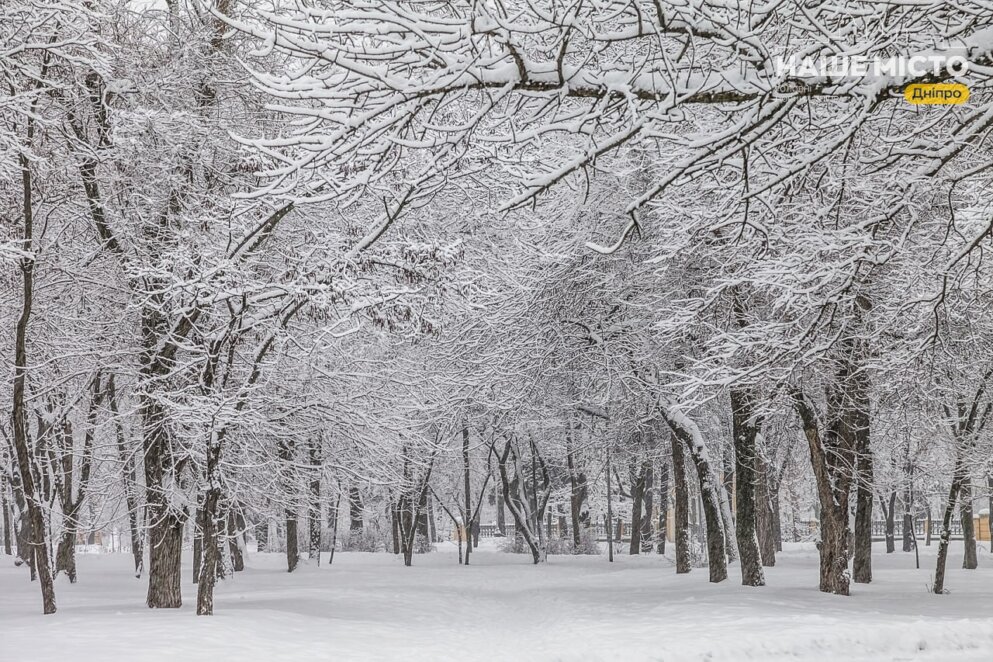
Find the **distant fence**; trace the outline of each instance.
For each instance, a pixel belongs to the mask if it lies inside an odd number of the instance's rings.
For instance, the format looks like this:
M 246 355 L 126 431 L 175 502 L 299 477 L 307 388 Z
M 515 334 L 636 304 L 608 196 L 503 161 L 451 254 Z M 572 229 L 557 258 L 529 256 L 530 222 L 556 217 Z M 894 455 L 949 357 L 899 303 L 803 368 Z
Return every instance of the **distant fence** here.
M 921 543 L 926 539 L 930 524 L 932 539 L 940 536 L 941 522 L 933 520 L 918 519 L 913 521 L 913 534 Z M 511 537 L 515 535 L 515 525 L 509 522 L 504 525 L 502 533 L 496 524 L 484 524 L 479 527 L 480 538 Z M 974 518 L 975 533 L 977 540 L 986 541 L 990 540 L 990 531 L 986 514 Z M 613 540 L 618 541 L 630 540 L 630 523 L 617 518 L 612 527 Z M 817 520 L 799 520 L 794 523 L 798 533 L 803 536 L 816 535 L 820 525 Z M 873 520 L 871 528 L 873 541 L 884 541 L 886 536 L 887 526 L 886 520 Z M 550 524 L 544 524 L 546 532 L 550 532 L 551 537 L 564 537 L 569 535 L 568 527 L 561 527 L 556 517 Z M 600 521 L 589 525 L 588 530 L 599 540 L 607 540 L 607 534 L 604 521 Z M 955 517 L 950 524 L 950 540 L 963 539 L 961 519 Z M 893 535 L 895 540 L 902 540 L 904 527 L 903 518 L 896 518 L 893 524 Z M 784 526 L 784 537 L 789 537 L 793 532 Z M 657 521 L 653 521 L 653 530 L 657 528 Z

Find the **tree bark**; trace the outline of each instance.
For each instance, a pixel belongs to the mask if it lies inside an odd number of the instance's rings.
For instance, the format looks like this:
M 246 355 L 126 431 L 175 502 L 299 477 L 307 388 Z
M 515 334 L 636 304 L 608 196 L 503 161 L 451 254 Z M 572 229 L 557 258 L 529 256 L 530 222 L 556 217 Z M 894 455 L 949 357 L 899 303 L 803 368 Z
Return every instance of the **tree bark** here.
M 286 550 L 287 566 L 288 572 L 292 572 L 297 568 L 299 561 L 299 547 L 297 521 L 297 516 L 295 512 L 287 509 L 286 514 L 285 528 L 286 532 Z
M 871 551 L 872 547 L 872 518 L 874 481 L 873 472 L 873 461 L 870 446 L 870 427 L 867 385 L 859 384 L 859 389 L 853 397 L 856 406 L 852 416 L 854 422 L 855 450 L 857 457 L 856 465 L 858 476 L 856 487 L 856 513 L 854 534 L 853 580 L 857 583 L 870 583 L 872 579 Z
M 653 547 L 653 523 L 654 501 L 654 472 L 651 460 L 647 460 L 645 465 L 644 472 L 644 487 L 642 495 L 643 509 L 642 507 L 641 530 L 640 536 L 641 542 L 641 548 L 643 552 L 650 553 Z
M 49 544 L 41 497 L 34 480 L 25 398 L 26 382 L 28 369 L 27 352 L 27 335 L 33 304 L 35 257 L 23 257 L 19 263 L 22 276 L 22 301 L 21 312 L 15 327 L 13 396 L 12 417 L 14 448 L 23 492 L 26 504 L 30 548 L 27 552 L 38 574 L 42 596 L 44 614 L 54 614 L 57 608 L 54 587 L 54 580 L 49 557 Z M 23 236 L 21 248 L 26 254 L 33 251 L 33 188 L 30 161 L 24 152 L 18 156 L 21 169 Z M 28 119 L 28 144 L 32 142 L 34 129 L 33 120 Z
M 690 573 L 691 568 L 691 560 L 689 542 L 690 533 L 689 526 L 688 485 L 687 487 L 683 444 L 673 435 L 671 440 L 672 462 L 672 472 L 674 487 L 674 538 L 676 561 L 676 574 Z
M 673 433 L 675 440 L 684 445 L 697 470 L 706 529 L 706 541 L 710 582 L 717 583 L 727 579 L 727 552 L 725 536 L 725 522 L 718 493 L 719 483 L 710 464 L 700 431 L 690 419 L 662 408 L 663 416 Z
M 967 476 L 960 489 L 959 508 L 963 537 L 964 552 L 962 569 L 974 569 L 978 568 L 977 547 L 973 515 L 971 481 Z
M 641 546 L 642 520 L 642 513 L 645 484 L 645 477 L 646 463 L 643 463 L 639 466 L 631 467 L 631 489 L 632 509 L 631 532 L 629 550 L 629 555 L 635 555 L 640 554 Z
M 735 453 L 736 533 L 743 586 L 763 586 L 765 582 L 756 528 L 757 517 L 756 492 L 755 488 L 758 477 L 757 465 L 758 459 L 756 440 L 759 424 L 751 392 L 745 388 L 732 388 L 730 394 L 732 413 L 732 429 Z
M 363 505 L 360 491 L 357 486 L 350 486 L 349 492 L 350 532 L 363 531 Z
M 314 439 L 310 446 L 310 455 L 312 476 L 310 482 L 310 501 L 308 511 L 308 527 L 309 531 L 308 542 L 308 558 L 315 561 L 318 568 L 320 563 L 321 538 L 322 534 L 321 527 L 322 523 L 321 512 L 321 465 L 319 441 Z
M 758 543 L 762 566 L 773 567 L 776 561 L 776 532 L 774 520 L 775 516 L 773 508 L 770 487 L 770 468 L 768 462 L 759 456 L 756 460 L 757 474 L 755 495 L 756 503 L 756 522 Z
M 663 458 L 659 465 L 659 519 L 658 523 L 659 527 L 657 550 L 658 554 L 664 555 L 666 550 L 668 518 L 669 476 L 668 462 Z
M 951 523 L 956 503 L 966 478 L 961 462 L 957 461 L 945 508 L 939 540 L 935 574 L 935 582 L 932 589 L 934 593 L 939 595 L 944 593 L 944 583 L 948 549 L 951 532 Z
M 848 507 L 852 454 L 839 433 L 837 418 L 828 427 L 829 433 L 823 438 L 817 417 L 800 390 L 796 389 L 793 393 L 794 404 L 802 423 L 804 433 L 808 442 L 820 506 L 821 538 L 819 545 L 820 565 L 819 590 L 849 596 L 848 553 L 850 534 L 848 522 Z
M 891 492 L 888 502 L 880 495 L 880 505 L 885 518 L 885 532 L 886 554 L 895 552 L 895 510 L 896 492 Z M 908 534 L 905 531 L 905 538 Z
M 120 414 L 115 382 L 115 375 L 111 374 L 108 379 L 107 390 L 109 408 L 114 421 L 118 457 L 123 469 L 122 474 L 126 506 L 128 510 L 128 516 L 131 544 L 131 549 L 134 562 L 136 579 L 141 577 L 144 568 L 143 532 L 139 522 L 139 507 L 137 495 L 137 475 L 135 465 L 134 454 L 128 449 L 122 420 Z
M 472 532 L 473 514 L 470 478 L 470 461 L 469 450 L 470 438 L 468 425 L 464 424 L 462 430 L 462 451 L 463 473 L 464 508 L 462 518 L 466 541 L 466 547 L 464 559 L 464 564 L 469 566 L 471 553 L 473 548 Z

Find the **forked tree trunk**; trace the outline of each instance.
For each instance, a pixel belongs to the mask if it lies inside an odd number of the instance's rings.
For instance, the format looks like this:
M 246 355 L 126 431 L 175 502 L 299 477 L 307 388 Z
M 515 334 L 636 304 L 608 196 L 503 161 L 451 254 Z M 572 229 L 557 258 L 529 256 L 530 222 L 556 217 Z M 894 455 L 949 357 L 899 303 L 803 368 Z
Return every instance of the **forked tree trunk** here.
M 839 423 L 836 419 L 828 428 L 828 434 L 822 437 L 821 428 L 816 415 L 800 390 L 796 389 L 793 393 L 794 405 L 800 418 L 808 444 L 815 477 L 820 508 L 821 539 L 819 545 L 820 567 L 819 590 L 849 596 L 848 556 L 850 535 L 848 520 L 848 508 L 852 453 L 838 429 Z
M 735 454 L 736 532 L 743 586 L 763 586 L 765 582 L 756 528 L 757 524 L 756 484 L 759 474 L 757 470 L 758 458 L 756 441 L 759 423 L 751 392 L 745 388 L 733 388 L 730 393 L 732 413 L 732 429 Z
M 588 491 L 585 474 L 577 469 L 572 436 L 573 423 L 568 423 L 566 430 L 566 455 L 570 486 L 570 507 L 571 529 L 574 551 L 578 551 L 582 544 L 582 532 L 589 524 L 589 514 L 584 512 Z M 502 499 L 502 487 L 498 485 L 499 494 L 498 499 L 498 527 L 503 535 L 504 526 L 502 522 L 504 505 Z
M 674 411 L 662 408 L 662 415 L 672 431 L 676 441 L 684 445 L 697 470 L 706 529 L 706 540 L 710 581 L 715 583 L 727 580 L 727 552 L 725 536 L 725 521 L 718 492 L 719 484 L 710 464 L 706 448 L 703 443 L 702 435 L 696 425 L 687 417 Z
M 672 472 L 674 488 L 674 539 L 676 562 L 676 574 L 690 573 L 691 568 L 689 518 L 688 489 L 686 478 L 683 444 L 673 435 L 671 439 L 672 465 Z
M 351 486 L 349 492 L 350 532 L 363 531 L 363 505 L 360 491 L 357 486 Z

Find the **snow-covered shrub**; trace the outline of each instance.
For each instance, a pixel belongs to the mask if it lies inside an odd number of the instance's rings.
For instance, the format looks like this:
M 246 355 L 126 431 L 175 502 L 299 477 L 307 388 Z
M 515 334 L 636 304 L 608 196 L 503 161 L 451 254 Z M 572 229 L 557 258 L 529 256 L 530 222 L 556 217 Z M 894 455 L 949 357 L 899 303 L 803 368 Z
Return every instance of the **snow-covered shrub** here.
M 338 537 L 341 547 L 341 551 L 372 552 L 382 551 L 387 548 L 380 533 L 373 528 L 370 527 L 355 531 L 350 531 L 339 533 Z

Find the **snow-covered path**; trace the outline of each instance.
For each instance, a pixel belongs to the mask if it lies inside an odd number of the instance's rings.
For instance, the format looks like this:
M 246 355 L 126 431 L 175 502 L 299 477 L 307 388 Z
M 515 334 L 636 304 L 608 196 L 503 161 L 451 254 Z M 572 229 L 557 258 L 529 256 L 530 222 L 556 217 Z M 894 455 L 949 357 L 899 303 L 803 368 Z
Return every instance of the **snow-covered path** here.
M 762 660 L 902 660 L 953 661 L 989 660 L 993 652 L 993 619 L 987 617 L 993 592 L 993 563 L 984 552 L 979 571 L 959 570 L 960 550 L 953 546 L 948 579 L 951 594 L 938 597 L 927 593 L 935 549 L 922 550 L 922 570 L 913 569 L 913 554 L 875 554 L 875 583 L 856 586 L 850 599 L 816 592 L 816 554 L 810 546 L 788 550 L 767 574 L 767 588 L 745 588 L 732 581 L 712 586 L 701 569 L 677 578 L 668 559 L 619 556 L 613 565 L 603 557 L 552 557 L 547 565 L 531 567 L 527 557 L 482 551 L 473 556 L 473 565 L 459 568 L 448 546 L 441 551 L 417 558 L 411 569 L 389 554 L 338 553 L 332 567 L 307 567 L 287 575 L 280 555 L 250 555 L 248 570 L 218 587 L 215 617 L 197 618 L 193 611 L 195 585 L 184 581 L 184 608 L 174 611 L 151 611 L 143 606 L 146 585 L 129 574 L 130 558 L 124 555 L 80 556 L 78 585 L 58 581 L 59 614 L 41 617 L 38 590 L 7 557 L 0 557 L 0 661 L 7 662 L 163 660 L 182 662 L 229 660 L 249 662 L 337 660 L 662 660 L 668 662 Z

